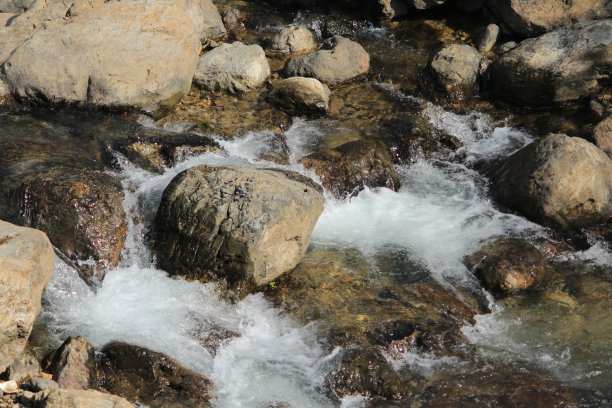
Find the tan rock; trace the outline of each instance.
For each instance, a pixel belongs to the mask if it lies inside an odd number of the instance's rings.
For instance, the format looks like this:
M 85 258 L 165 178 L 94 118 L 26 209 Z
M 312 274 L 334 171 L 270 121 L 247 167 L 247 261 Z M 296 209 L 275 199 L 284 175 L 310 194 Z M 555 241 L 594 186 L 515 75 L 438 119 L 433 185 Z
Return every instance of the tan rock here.
M 594 141 L 597 146 L 602 150 L 612 159 L 612 115 L 599 123 L 595 128 L 593 132 Z
M 321 113 L 325 113 L 329 108 L 329 100 L 332 93 L 327 86 L 314 78 L 296 77 L 292 77 L 283 80 L 274 85 L 268 96 L 269 100 L 279 106 L 283 109 L 299 115 L 310 112 Z
M 480 65 L 483 58 L 481 54 L 474 48 L 468 45 L 458 44 L 454 44 L 443 48 L 434 57 L 431 63 L 432 70 L 440 88 L 446 92 L 460 99 L 467 97 L 471 97 L 474 92 L 478 90 L 478 78 Z
M 2 313 L 0 320 L 0 372 L 4 371 L 23 351 L 35 320 L 40 311 L 42 294 L 45 287 L 50 280 L 54 269 L 54 254 L 52 246 L 44 233 L 28 228 L 24 228 L 0 221 L 0 309 Z
M 274 51 L 286 54 L 297 53 L 301 53 L 315 50 L 317 47 L 316 37 L 308 28 L 297 26 L 290 26 L 282 29 L 273 39 L 271 49 Z
M 91 389 L 97 386 L 96 368 L 94 348 L 84 337 L 78 336 L 68 338 L 55 353 L 52 361 L 48 369 L 53 375 L 53 380 L 57 382 L 58 386 L 62 388 L 81 390 Z
M 206 281 L 214 279 L 224 280 L 241 294 L 245 294 L 254 287 L 263 285 L 295 267 L 300 261 L 308 246 L 312 230 L 323 209 L 324 199 L 317 186 L 306 178 L 296 173 L 248 168 L 198 166 L 180 173 L 165 190 L 157 215 L 158 243 L 160 266 L 170 272 Z
M 34 394 L 31 399 L 31 404 L 37 408 L 133 408 L 134 406 L 121 397 L 92 390 L 78 390 L 56 389 L 49 389 Z

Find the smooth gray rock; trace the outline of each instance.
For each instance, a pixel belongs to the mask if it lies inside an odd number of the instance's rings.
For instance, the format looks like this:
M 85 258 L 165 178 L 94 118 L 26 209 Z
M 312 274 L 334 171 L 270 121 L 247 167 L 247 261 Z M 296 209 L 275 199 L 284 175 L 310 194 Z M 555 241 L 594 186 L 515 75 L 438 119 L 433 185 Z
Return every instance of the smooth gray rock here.
M 468 45 L 454 44 L 445 47 L 436 54 L 431 63 L 431 67 L 439 87 L 446 92 L 458 99 L 470 98 L 478 89 L 478 82 L 480 65 L 483 58 L 481 54 L 474 48 Z
M 486 29 L 480 42 L 478 47 L 478 51 L 482 53 L 490 52 L 496 44 L 499 34 L 500 29 L 498 25 L 494 24 L 489 24 Z
M 285 54 L 300 53 L 316 50 L 317 44 L 315 35 L 306 27 L 294 26 L 287 27 L 284 27 L 273 39 L 271 48 L 273 51 Z
M 496 98 L 518 105 L 527 105 L 542 106 L 571 101 L 596 93 L 607 78 L 605 73 L 610 71 L 612 63 L 612 20 L 601 20 L 559 29 L 537 38 L 525 40 L 491 65 L 490 88 Z
M 263 50 L 259 45 L 246 45 L 240 42 L 235 42 L 231 44 L 224 44 L 206 53 L 200 58 L 194 80 L 196 84 L 213 91 L 243 92 L 254 89 L 262 85 L 270 75 L 270 67 Z
M 291 59 L 286 65 L 285 70 L 288 76 L 294 76 L 313 77 L 325 83 L 334 84 L 338 84 L 349 80 L 368 72 L 370 64 L 370 59 L 368 54 L 361 45 L 355 42 L 341 36 L 334 36 L 324 42 L 321 50 L 313 53 Z
M 55 389 L 59 388 L 58 383 L 52 380 L 40 377 L 32 377 L 29 382 L 32 389 L 36 392 L 42 391 L 50 389 Z
M 307 249 L 313 228 L 323 209 L 324 199 L 319 187 L 308 179 L 296 173 L 248 168 L 199 166 L 185 171 L 174 178 L 164 192 L 156 219 L 158 234 L 157 244 L 161 267 L 173 274 L 178 274 L 205 281 L 213 280 L 224 281 L 241 295 L 246 295 L 251 289 L 268 283 L 297 265 Z
M 311 112 L 316 113 L 325 113 L 329 108 L 329 101 L 331 92 L 327 86 L 314 78 L 296 77 L 292 77 L 283 80 L 274 85 L 269 94 L 269 100 L 283 109 L 290 112 L 298 115 Z
M 496 199 L 506 206 L 521 213 L 536 222 L 562 229 L 573 229 L 591 225 L 606 221 L 612 214 L 612 160 L 601 150 L 591 143 L 583 139 L 559 134 L 552 134 L 523 148 L 505 160 L 491 175 L 491 190 Z

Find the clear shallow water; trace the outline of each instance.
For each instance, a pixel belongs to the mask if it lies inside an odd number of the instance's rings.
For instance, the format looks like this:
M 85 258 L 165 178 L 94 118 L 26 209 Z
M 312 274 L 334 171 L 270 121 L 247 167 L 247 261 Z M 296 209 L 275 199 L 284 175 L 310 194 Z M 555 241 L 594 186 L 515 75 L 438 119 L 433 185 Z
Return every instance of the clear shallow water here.
M 208 376 L 217 385 L 215 407 L 265 407 L 270 401 L 286 401 L 297 407 L 325 407 L 338 405 L 325 397 L 322 388 L 325 375 L 331 370 L 336 351 L 326 352 L 316 337 L 314 325 L 302 326 L 271 306 L 259 295 L 252 295 L 237 304 L 229 304 L 218 295 L 214 285 L 171 279 L 154 267 L 155 261 L 144 243 L 148 225 L 157 208 L 163 190 L 173 177 L 186 168 L 201 164 L 269 167 L 279 165 L 261 160 L 262 155 L 277 150 L 272 132 L 256 132 L 231 141 L 219 140 L 226 154 L 208 153 L 188 160 L 158 175 L 139 169 L 120 157 L 126 195 L 124 206 L 129 218 L 129 233 L 120 267 L 110 272 L 96 293 L 91 292 L 65 264 L 58 263 L 55 276 L 47 292 L 45 315 L 59 339 L 76 334 L 85 335 L 96 347 L 117 339 L 168 354 L 183 364 Z M 498 235 L 547 235 L 544 229 L 519 217 L 498 211 L 488 197 L 486 180 L 471 168 L 474 163 L 507 155 L 531 141 L 530 136 L 506 126 L 496 127 L 485 114 L 456 115 L 429 104 L 423 112 L 433 126 L 454 135 L 466 145 L 444 160 L 421 160 L 410 166 L 398 168 L 403 186 L 397 193 L 387 189 L 367 189 L 350 201 L 337 201 L 328 196 L 325 209 L 313 233 L 313 243 L 361 249 L 366 255 L 374 255 L 390 246 L 402 248 L 409 258 L 427 269 L 434 278 L 447 286 L 460 285 L 478 289 L 478 285 L 461 261 L 481 240 Z M 580 363 L 557 350 L 554 335 L 532 336 L 529 326 L 535 322 L 519 321 L 498 311 L 478 317 L 475 326 L 464 327 L 464 332 L 486 357 L 531 364 L 541 350 L 552 346 L 555 350 L 535 364 L 540 369 L 572 384 L 584 385 Z M 306 173 L 298 161 L 321 143 L 326 134 L 315 123 L 297 119 L 286 133 L 290 163 L 286 168 Z M 457 362 L 409 352 L 394 363 L 397 369 L 408 366 L 426 375 Z M 235 333 L 215 350 L 204 345 L 208 332 Z M 611 254 L 602 246 L 576 255 L 606 263 Z M 364 402 L 359 396 L 344 399 L 343 407 L 363 406 Z M 523 336 L 531 336 L 534 344 L 522 347 Z

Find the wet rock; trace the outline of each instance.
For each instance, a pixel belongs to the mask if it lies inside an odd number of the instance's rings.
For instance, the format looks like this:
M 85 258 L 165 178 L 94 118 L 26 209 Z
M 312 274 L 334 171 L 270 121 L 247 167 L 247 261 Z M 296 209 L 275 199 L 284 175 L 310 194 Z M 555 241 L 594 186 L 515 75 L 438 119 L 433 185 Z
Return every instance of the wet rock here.
M 270 68 L 263 49 L 258 45 L 245 45 L 240 42 L 235 42 L 231 44 L 224 44 L 206 53 L 200 58 L 194 80 L 196 84 L 212 91 L 244 92 L 261 86 L 270 75 Z
M 339 367 L 330 374 L 327 380 L 332 391 L 340 398 L 358 394 L 368 398 L 381 397 L 391 400 L 395 400 L 403 398 L 409 390 L 407 384 L 379 352 L 373 350 L 353 349 L 343 350 Z
M 53 375 L 53 379 L 62 388 L 81 390 L 93 389 L 97 387 L 97 381 L 95 359 L 94 348 L 84 337 L 69 337 L 54 354 L 53 358 L 49 366 L 46 370 Z
M 143 348 L 122 343 L 114 342 L 104 347 L 98 360 L 98 368 L 102 387 L 109 392 L 123 397 L 135 403 L 144 404 L 152 408 L 201 408 L 210 407 L 209 400 L 213 385 L 208 379 L 197 373 L 182 367 L 177 362 L 162 354 Z
M 466 263 L 486 288 L 493 291 L 510 293 L 535 287 L 546 282 L 550 275 L 545 256 L 535 247 L 522 239 L 500 237 L 486 241 L 479 247 L 477 251 L 466 258 Z
M 536 38 L 523 41 L 517 47 L 506 53 L 490 67 L 490 86 L 495 98 L 517 105 L 547 105 L 571 101 L 596 93 L 605 82 L 602 72 L 606 72 L 612 61 L 612 20 L 601 20 L 559 29 Z
M 594 128 L 593 133 L 593 137 L 596 145 L 608 155 L 612 160 L 612 115 L 602 121 Z
M 242 168 L 198 166 L 180 173 L 169 185 L 164 192 L 156 220 L 158 234 L 157 245 L 160 255 L 160 266 L 174 274 L 179 274 L 205 281 L 222 279 L 239 294 L 246 294 L 254 287 L 263 285 L 295 267 L 306 251 L 313 227 L 323 209 L 324 199 L 317 186 L 308 179 L 296 173 Z
M 0 355 L 0 372 L 2 372 L 22 354 L 35 320 L 41 309 L 41 299 L 44 289 L 50 280 L 54 269 L 54 255 L 52 246 L 44 233 L 32 229 L 19 227 L 0 220 L 0 308 L 3 312 L 3 316 L 0 320 L 0 347 L 2 351 Z
M 319 177 L 324 187 L 338 198 L 343 198 L 356 195 L 366 187 L 385 187 L 397 191 L 400 186 L 400 181 L 387 148 L 383 143 L 375 140 L 359 140 L 344 144 L 335 148 L 309 155 L 301 160 L 305 168 L 313 170 Z
M 20 383 L 40 373 L 41 369 L 37 359 L 29 353 L 25 352 L 10 365 L 2 376 L 3 377 L 8 380 L 14 380 Z
M 82 261 L 93 260 L 98 267 L 96 271 L 85 265 L 82 271 L 84 278 L 89 279 L 103 274 L 102 268 L 118 264 L 127 229 L 122 205 L 123 197 L 120 186 L 113 176 L 95 171 L 61 166 L 54 167 L 50 169 L 33 167 L 28 168 L 22 164 L 15 164 L 13 168 L 15 172 L 6 177 L 0 179 L 2 190 L 0 197 L 0 217 L 22 225 L 39 229 L 47 233 L 51 242 L 73 261 Z M 25 175 L 18 172 L 25 170 Z
M 499 35 L 500 29 L 498 25 L 494 24 L 489 24 L 486 28 L 484 33 L 479 43 L 478 47 L 478 51 L 482 53 L 486 53 L 491 51 L 495 45 L 497 41 Z
M 48 389 L 32 395 L 31 398 L 23 398 L 21 400 L 33 408 L 131 408 L 135 407 L 124 399 L 117 396 L 92 390 Z
M 605 0 L 487 0 L 487 5 L 504 23 L 514 31 L 524 37 L 533 37 L 563 26 L 568 26 L 577 23 L 612 17 L 612 5 Z
M 59 385 L 53 380 L 41 377 L 34 377 L 29 380 L 29 385 L 33 392 L 37 392 L 46 390 L 55 389 L 59 388 Z
M 282 29 L 273 39 L 271 49 L 274 51 L 285 54 L 302 53 L 316 50 L 317 46 L 316 37 L 308 28 L 299 26 L 290 26 Z
M 314 78 L 294 77 L 282 80 L 273 86 L 268 97 L 270 101 L 284 110 L 299 115 L 306 113 L 324 113 L 328 111 L 331 92 L 328 87 Z
M 492 172 L 492 192 L 501 203 L 537 222 L 563 229 L 579 228 L 603 222 L 612 215 L 612 160 L 602 151 L 584 139 L 570 137 L 560 134 L 552 134 L 527 146 L 508 158 Z
M 347 81 L 368 72 L 370 63 L 369 56 L 362 46 L 355 42 L 341 36 L 334 36 L 324 42 L 322 47 L 319 51 L 309 54 L 291 59 L 285 67 L 285 71 L 288 76 L 298 76 L 313 77 L 325 83 L 336 84 Z
M 50 24 L 46 29 L 34 31 L 29 39 L 12 52 L 4 67 L 7 82 L 17 97 L 26 102 L 72 104 L 113 108 L 137 107 L 158 114 L 175 105 L 189 90 L 196 67 L 200 47 L 199 34 L 191 19 L 181 7 L 159 2 L 139 1 L 129 2 L 110 2 L 84 11 L 73 17 L 68 17 L 65 22 Z
M 470 98 L 474 93 L 478 91 L 478 82 L 480 65 L 483 57 L 475 48 L 467 45 L 453 44 L 444 48 L 435 55 L 431 63 L 431 67 L 439 87 L 446 92 L 458 99 Z

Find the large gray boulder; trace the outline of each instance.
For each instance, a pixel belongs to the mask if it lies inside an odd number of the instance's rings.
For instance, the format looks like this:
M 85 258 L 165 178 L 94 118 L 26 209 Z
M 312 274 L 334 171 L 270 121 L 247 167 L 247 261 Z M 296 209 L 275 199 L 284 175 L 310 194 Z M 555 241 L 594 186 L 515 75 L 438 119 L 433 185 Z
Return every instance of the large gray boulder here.
M 569 26 L 575 23 L 585 22 L 593 20 L 612 17 L 612 3 L 607 0 L 487 0 L 488 7 L 509 27 L 517 33 L 525 37 L 533 37 L 563 26 Z
M 525 40 L 515 48 L 505 54 L 490 67 L 490 86 L 494 95 L 498 98 L 517 105 L 547 105 L 575 100 L 598 91 L 611 72 L 612 60 L 612 20 L 601 20 L 559 29 L 537 38 Z
M 438 85 L 442 90 L 458 99 L 470 98 L 478 89 L 479 69 L 483 56 L 472 46 L 460 44 L 454 44 L 445 47 L 437 53 L 435 55 L 431 63 L 431 68 Z
M 200 32 L 182 7 L 164 1 L 137 0 L 129 2 L 111 2 L 84 9 L 75 16 L 50 23 L 43 29 L 36 30 L 12 52 L 4 65 L 6 80 L 15 95 L 21 100 L 40 103 L 59 103 L 116 108 L 134 107 L 153 112 L 160 112 L 173 106 L 189 91 L 200 51 Z M 15 22 L 15 30 L 24 30 L 32 25 Z
M 286 65 L 285 69 L 287 76 L 294 76 L 313 77 L 325 83 L 334 84 L 338 84 L 349 80 L 368 72 L 370 64 L 370 59 L 368 54 L 361 45 L 355 42 L 341 36 L 334 36 L 323 43 L 322 49 L 313 53 L 291 59 Z
M 39 392 L 28 397 L 23 397 L 22 400 L 25 400 L 28 407 L 35 408 L 134 408 L 134 406 L 124 399 L 120 397 L 113 395 L 92 390 L 49 389 Z
M 194 80 L 195 83 L 209 90 L 216 91 L 243 92 L 254 89 L 262 85 L 270 75 L 270 67 L 263 50 L 259 45 L 246 45 L 238 41 L 231 44 L 224 44 L 206 53 L 200 58 Z
M 612 160 L 602 151 L 584 139 L 558 134 L 552 134 L 523 148 L 505 160 L 492 174 L 492 193 L 503 204 L 537 222 L 562 229 L 574 229 L 606 221 L 612 214 Z
M 2 313 L 0 317 L 0 370 L 1 373 L 22 354 L 34 322 L 40 311 L 42 292 L 52 277 L 54 266 L 54 254 L 52 246 L 45 234 L 39 231 L 28 228 L 19 227 L 0 220 L 0 309 Z
M 298 53 L 302 53 L 315 50 L 317 47 L 317 43 L 315 35 L 308 28 L 299 26 L 291 26 L 287 27 L 284 27 L 280 32 L 276 34 L 272 41 L 271 50 L 284 54 Z
M 156 220 L 158 235 L 159 265 L 173 274 L 179 274 L 204 281 L 223 280 L 240 294 L 245 294 L 255 287 L 268 283 L 297 265 L 306 251 L 312 230 L 323 209 L 324 200 L 319 187 L 306 178 L 296 173 L 246 168 L 198 166 L 185 171 L 175 177 L 164 192 Z

